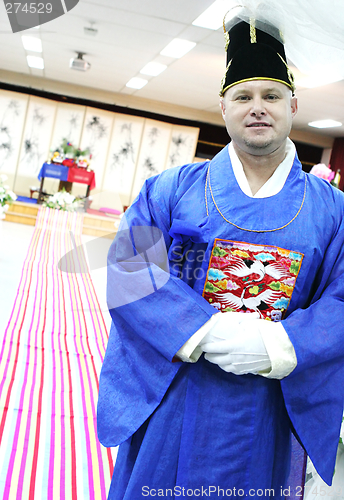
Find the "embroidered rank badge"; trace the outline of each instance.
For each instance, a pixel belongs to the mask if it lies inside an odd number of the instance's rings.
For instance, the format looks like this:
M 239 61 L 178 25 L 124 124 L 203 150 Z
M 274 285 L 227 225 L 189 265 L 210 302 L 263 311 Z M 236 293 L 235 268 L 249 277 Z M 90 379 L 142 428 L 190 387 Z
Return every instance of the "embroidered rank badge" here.
M 292 295 L 304 254 L 284 249 L 278 247 L 215 239 L 203 293 L 203 297 L 213 306 L 222 312 L 234 311 L 239 312 L 257 312 L 261 318 L 276 321 L 283 319 Z

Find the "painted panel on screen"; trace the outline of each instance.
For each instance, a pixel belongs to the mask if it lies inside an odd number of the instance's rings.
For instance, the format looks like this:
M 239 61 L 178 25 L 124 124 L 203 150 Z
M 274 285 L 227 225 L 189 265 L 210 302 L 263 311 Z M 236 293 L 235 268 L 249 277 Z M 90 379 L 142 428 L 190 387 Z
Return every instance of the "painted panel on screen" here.
M 92 156 L 90 167 L 95 171 L 96 184 L 96 188 L 99 192 L 102 184 L 105 167 L 113 124 L 114 118 L 114 113 L 93 108 L 87 107 L 86 112 L 80 146 L 82 150 L 89 149 Z
M 8 177 L 7 183 L 13 187 L 13 181 L 17 166 L 23 130 L 28 102 L 28 95 L 1 90 L 0 93 L 0 173 L 5 173 Z
M 128 205 L 134 177 L 135 169 L 138 157 L 144 125 L 145 119 L 140 117 L 134 117 L 127 115 L 116 114 L 111 140 L 105 175 L 103 183 L 103 189 L 116 192 L 120 197 L 123 205 Z
M 57 105 L 56 101 L 30 96 L 28 110 L 23 139 L 21 147 L 18 174 L 30 177 L 36 177 L 42 165 L 47 159 L 49 155 L 50 142 L 52 133 Z
M 172 125 L 167 123 L 146 119 L 140 151 L 134 181 L 131 197 L 131 202 L 137 196 L 143 184 L 146 179 L 160 173 L 164 170 L 170 142 L 172 129 Z
M 86 107 L 67 103 L 59 103 L 58 105 L 56 118 L 53 133 L 51 144 L 51 148 L 54 150 L 61 146 L 63 139 L 67 139 L 75 147 L 79 147 L 85 114 Z
M 197 145 L 199 133 L 199 128 L 175 125 L 173 125 L 170 145 L 166 165 L 166 169 L 173 167 L 182 165 L 193 162 Z

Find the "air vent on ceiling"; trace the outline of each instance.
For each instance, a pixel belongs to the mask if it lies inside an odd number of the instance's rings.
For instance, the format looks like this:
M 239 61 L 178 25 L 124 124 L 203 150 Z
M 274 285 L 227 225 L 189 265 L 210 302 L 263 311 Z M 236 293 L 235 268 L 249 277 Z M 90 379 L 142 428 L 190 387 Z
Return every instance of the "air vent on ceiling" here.
M 84 32 L 86 35 L 95 36 L 97 35 L 98 31 L 97 29 L 90 27 L 84 27 Z
M 99 30 L 94 27 L 95 23 L 94 21 L 90 21 L 90 26 L 85 26 L 84 29 L 84 33 L 87 35 L 92 36 L 96 36 Z

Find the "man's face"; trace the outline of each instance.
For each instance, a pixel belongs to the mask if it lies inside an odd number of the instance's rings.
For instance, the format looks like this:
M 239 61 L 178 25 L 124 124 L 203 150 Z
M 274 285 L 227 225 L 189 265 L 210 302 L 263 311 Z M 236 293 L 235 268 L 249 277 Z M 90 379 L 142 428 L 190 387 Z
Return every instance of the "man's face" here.
M 222 114 L 226 124 L 227 131 L 233 142 L 234 147 L 238 148 L 248 154 L 256 156 L 268 155 L 285 146 L 286 140 L 290 132 L 293 118 L 297 111 L 297 97 L 292 97 L 291 92 L 286 85 L 278 82 L 263 80 L 257 80 L 238 84 L 228 89 L 220 103 Z

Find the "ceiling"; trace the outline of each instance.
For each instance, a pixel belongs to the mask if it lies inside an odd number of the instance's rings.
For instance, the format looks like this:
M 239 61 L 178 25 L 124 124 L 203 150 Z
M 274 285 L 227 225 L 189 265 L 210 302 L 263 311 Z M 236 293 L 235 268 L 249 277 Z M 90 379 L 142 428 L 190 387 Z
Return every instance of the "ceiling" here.
M 214 0 L 115 0 L 79 0 L 78 5 L 65 15 L 40 27 L 16 34 L 12 34 L 3 1 L 0 5 L 0 39 L 3 49 L 0 56 L 0 79 L 2 70 L 19 73 L 27 77 L 31 75 L 85 87 L 114 92 L 195 109 L 205 112 L 220 114 L 218 103 L 218 93 L 225 66 L 224 43 L 222 29 L 215 31 L 193 26 L 192 23 Z M 319 130 L 307 126 L 309 121 L 331 118 L 344 123 L 344 81 L 312 89 L 298 88 L 299 111 L 294 121 L 294 129 L 306 132 L 313 132 L 332 137 L 344 136 L 344 126 Z M 26 62 L 26 54 L 21 41 L 22 34 L 32 34 L 42 39 L 45 70 L 30 69 Z M 161 56 L 160 51 L 175 37 L 186 39 L 197 43 L 194 49 L 179 60 Z M 84 57 L 92 66 L 86 73 L 69 69 L 69 59 L 76 56 L 77 50 L 86 53 Z M 157 77 L 140 76 L 140 70 L 150 61 L 157 61 L 165 64 L 169 67 Z M 125 87 L 129 79 L 137 75 L 150 80 L 140 91 Z M 96 37 L 84 34 L 84 27 L 91 27 L 98 30 Z

